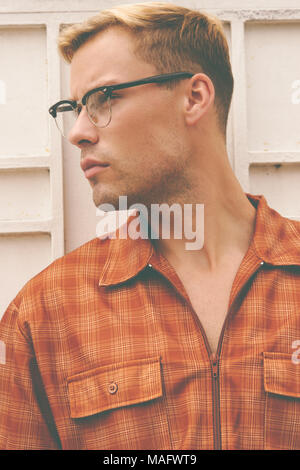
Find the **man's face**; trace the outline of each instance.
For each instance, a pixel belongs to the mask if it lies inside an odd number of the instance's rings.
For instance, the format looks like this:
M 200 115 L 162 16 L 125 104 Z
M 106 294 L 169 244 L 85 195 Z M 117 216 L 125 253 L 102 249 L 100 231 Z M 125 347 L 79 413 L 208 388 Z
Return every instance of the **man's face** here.
M 93 199 L 96 206 L 105 203 L 113 204 L 118 210 L 118 199 L 120 195 L 128 197 L 128 205 L 139 202 L 148 206 L 152 203 L 179 202 L 180 196 L 188 187 L 186 172 L 190 153 L 186 145 L 186 137 L 184 120 L 182 111 L 184 80 L 172 91 L 154 84 L 149 84 L 127 89 L 115 91 L 116 96 L 112 101 L 112 120 L 106 128 L 96 128 L 88 118 L 85 106 L 81 112 L 69 136 L 70 142 L 81 149 L 81 164 L 88 159 L 107 165 L 87 170 L 85 174 L 93 189 Z M 112 28 L 97 35 L 78 49 L 74 55 L 71 65 L 71 97 L 79 101 L 86 92 L 98 86 L 127 82 L 158 74 L 154 66 L 139 60 L 133 52 L 134 44 L 131 36 L 119 28 Z

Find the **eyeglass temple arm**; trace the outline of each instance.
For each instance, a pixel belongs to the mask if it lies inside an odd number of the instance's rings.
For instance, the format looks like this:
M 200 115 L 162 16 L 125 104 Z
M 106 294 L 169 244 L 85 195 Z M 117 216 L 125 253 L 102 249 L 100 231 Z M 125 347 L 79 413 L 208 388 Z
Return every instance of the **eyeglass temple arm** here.
M 178 78 L 189 78 L 193 76 L 193 74 L 188 72 L 177 72 L 173 73 L 158 75 L 130 82 L 119 84 L 107 86 L 103 86 L 92 90 L 84 95 L 82 99 L 82 104 L 85 105 L 88 97 L 92 94 L 98 91 L 102 91 L 107 97 L 110 97 L 112 92 L 115 90 L 134 87 L 137 86 L 150 83 L 158 83 Z M 49 112 L 55 119 L 57 115 L 57 107 L 66 102 L 66 106 L 61 108 L 60 112 L 71 110 L 72 109 L 68 109 L 67 104 L 71 105 L 74 109 L 78 106 L 78 102 L 71 100 L 62 100 L 49 108 Z
M 183 78 L 189 78 L 193 76 L 193 74 L 188 72 L 177 72 L 175 73 L 165 74 L 148 77 L 147 78 L 115 85 L 103 86 L 92 90 L 85 95 L 82 99 L 82 104 L 85 105 L 88 97 L 92 94 L 98 91 L 102 91 L 109 98 L 114 90 L 121 90 L 119 89 L 129 88 L 150 83 L 157 83 L 170 80 L 170 79 Z
M 112 85 L 107 87 L 106 90 L 110 89 L 112 91 L 116 89 L 128 88 L 149 83 L 157 83 L 170 80 L 170 79 L 183 78 L 189 78 L 193 76 L 193 74 L 188 72 L 176 72 L 178 73 L 173 73 L 154 76 L 143 79 L 138 80 L 131 82 L 127 82 L 122 84 Z M 103 91 L 105 92 L 105 88 Z

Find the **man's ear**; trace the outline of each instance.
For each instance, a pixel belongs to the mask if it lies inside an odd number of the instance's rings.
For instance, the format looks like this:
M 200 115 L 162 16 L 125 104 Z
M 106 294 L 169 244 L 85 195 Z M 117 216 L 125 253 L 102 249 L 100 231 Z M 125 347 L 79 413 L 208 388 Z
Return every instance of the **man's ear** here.
M 215 91 L 214 86 L 211 80 L 207 75 L 202 73 L 198 73 L 193 76 L 189 81 L 186 89 L 185 104 L 185 117 L 187 125 L 193 125 L 197 123 L 209 110 L 214 103 L 215 97 Z

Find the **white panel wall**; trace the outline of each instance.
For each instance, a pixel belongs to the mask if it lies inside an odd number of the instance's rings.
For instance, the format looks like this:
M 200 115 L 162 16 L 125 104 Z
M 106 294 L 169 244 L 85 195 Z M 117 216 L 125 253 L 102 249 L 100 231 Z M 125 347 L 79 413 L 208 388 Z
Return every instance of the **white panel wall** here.
M 293 102 L 293 83 L 300 78 L 299 58 L 300 34 L 300 23 L 293 22 L 283 23 L 247 23 L 245 29 L 246 55 L 248 130 L 249 150 L 267 152 L 285 151 L 300 152 L 299 109 Z M 251 103 L 257 104 L 253 107 Z
M 97 219 L 88 182 L 83 178 L 79 165 L 79 152 L 66 142 L 62 143 L 56 128 L 47 113 L 48 107 L 59 99 L 68 96 L 68 67 L 59 59 L 56 49 L 56 41 L 60 25 L 78 22 L 102 9 L 131 0 L 2 0 L 0 7 L 0 317 L 9 302 L 25 282 L 53 260 L 95 236 Z M 300 7 L 299 0 L 245 0 L 241 2 L 237 0 L 182 0 L 175 3 L 213 13 L 223 20 L 230 46 L 235 88 L 228 129 L 228 151 L 233 168 L 245 190 L 257 194 L 265 194 L 270 205 L 290 217 L 300 218 L 299 200 L 300 152 Z
M 59 74 L 59 61 L 56 55 L 54 43 L 57 31 L 45 18 L 36 19 L 31 15 L 22 17 L 16 12 L 11 14 L 0 13 L 0 262 L 0 317 L 8 304 L 27 280 L 40 271 L 54 259 L 64 254 L 62 157 L 60 137 L 52 129 L 47 113 L 48 103 L 56 98 L 59 88 L 55 89 L 55 79 Z

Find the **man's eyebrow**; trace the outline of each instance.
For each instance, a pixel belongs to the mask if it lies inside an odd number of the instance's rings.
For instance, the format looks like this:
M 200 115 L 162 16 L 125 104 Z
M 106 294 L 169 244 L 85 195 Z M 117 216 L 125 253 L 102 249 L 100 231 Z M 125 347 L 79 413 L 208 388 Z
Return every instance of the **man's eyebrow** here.
M 98 85 L 94 86 L 88 90 L 87 91 L 83 96 L 90 91 L 94 90 L 95 89 L 104 87 L 109 86 L 117 85 L 121 83 L 119 80 L 118 80 L 112 79 L 114 80 L 107 80 Z M 68 100 L 73 101 L 79 102 L 75 99 L 76 98 L 70 97 L 66 99 Z

